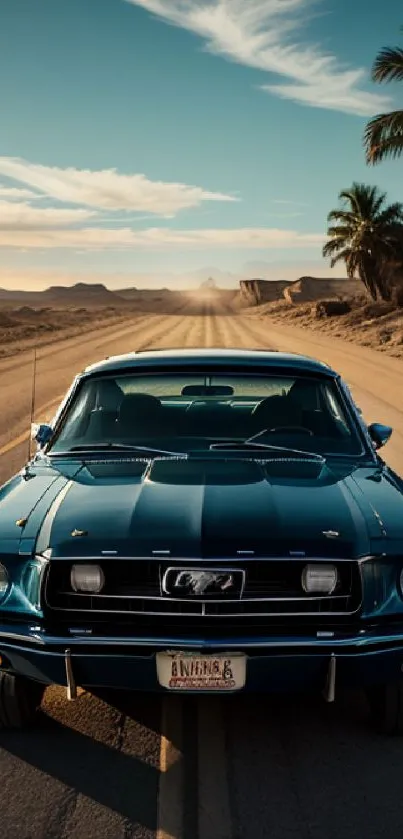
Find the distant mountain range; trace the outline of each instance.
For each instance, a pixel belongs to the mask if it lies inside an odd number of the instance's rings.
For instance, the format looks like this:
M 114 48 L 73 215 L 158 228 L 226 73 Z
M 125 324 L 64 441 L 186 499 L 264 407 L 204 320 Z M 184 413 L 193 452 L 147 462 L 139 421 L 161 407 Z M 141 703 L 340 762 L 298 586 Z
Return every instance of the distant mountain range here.
M 8 290 L 0 288 L 0 303 L 4 309 L 8 305 L 49 306 L 65 308 L 94 307 L 108 307 L 121 308 L 129 303 L 146 309 L 157 303 L 169 300 L 170 306 L 174 303 L 176 295 L 180 295 L 182 291 L 166 288 L 124 288 L 111 291 L 104 284 L 80 282 L 70 286 L 54 285 L 43 291 Z M 200 274 L 198 285 L 200 293 L 235 293 L 239 289 L 244 302 L 255 303 L 278 299 L 282 297 L 286 287 L 290 287 L 290 294 L 295 300 L 314 299 L 321 296 L 322 290 L 333 295 L 347 294 L 360 287 L 358 281 L 350 282 L 342 278 L 327 278 L 304 277 L 291 283 L 285 280 L 265 280 L 261 278 L 248 280 L 233 277 L 232 290 L 228 286 L 228 275 L 224 275 L 226 280 L 222 285 L 222 273 L 207 275 L 204 269 Z M 191 282 L 187 288 L 191 291 Z
M 177 296 L 181 294 L 166 288 L 160 289 L 145 289 L 129 288 L 113 291 L 109 290 L 103 283 L 85 283 L 81 282 L 71 286 L 50 286 L 47 290 L 33 292 L 22 290 L 8 290 L 0 288 L 0 308 L 4 311 L 23 306 L 30 307 L 31 311 L 46 307 L 57 309 L 114 309 L 118 311 L 129 307 L 141 312 L 169 311 L 177 307 Z
M 96 284 L 78 283 L 72 286 L 52 286 L 41 292 L 33 292 L 22 290 L 12 290 L 0 289 L 0 301 L 14 303 L 24 303 L 33 305 L 38 304 L 44 304 L 66 306 L 122 306 L 123 299 L 119 292 L 111 292 L 104 284 Z M 131 290 L 124 290 L 130 293 Z

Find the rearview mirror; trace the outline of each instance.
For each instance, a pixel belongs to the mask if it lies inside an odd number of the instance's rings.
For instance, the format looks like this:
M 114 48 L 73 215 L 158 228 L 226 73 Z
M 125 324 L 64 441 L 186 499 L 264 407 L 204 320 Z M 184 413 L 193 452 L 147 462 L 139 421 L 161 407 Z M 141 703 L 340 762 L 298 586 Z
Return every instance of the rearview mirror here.
M 234 393 L 234 388 L 226 385 L 188 385 L 183 387 L 181 394 L 183 396 L 232 396 Z
M 38 447 L 42 449 L 50 440 L 53 434 L 53 429 L 50 425 L 44 424 L 32 424 L 31 434 L 32 438 L 38 443 Z
M 370 436 L 374 444 L 376 449 L 382 448 L 389 440 L 394 430 L 390 427 L 382 424 L 376 423 L 372 423 L 368 428 Z

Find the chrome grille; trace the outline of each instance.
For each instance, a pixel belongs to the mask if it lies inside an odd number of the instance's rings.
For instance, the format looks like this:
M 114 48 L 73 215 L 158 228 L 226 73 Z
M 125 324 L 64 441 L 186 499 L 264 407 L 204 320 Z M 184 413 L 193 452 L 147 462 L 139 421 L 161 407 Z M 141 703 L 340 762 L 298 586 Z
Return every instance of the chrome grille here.
M 93 615 L 154 616 L 163 623 L 164 617 L 187 617 L 217 620 L 217 625 L 224 619 L 231 618 L 297 616 L 351 615 L 357 611 L 361 602 L 361 580 L 357 561 L 332 561 L 338 568 L 339 580 L 338 587 L 332 595 L 309 595 L 304 592 L 301 585 L 301 573 L 307 562 L 324 562 L 324 559 L 255 559 L 203 561 L 199 560 L 173 560 L 170 556 L 169 561 L 142 559 L 55 559 L 50 562 L 45 585 L 45 604 L 49 611 Z M 214 598 L 171 597 L 163 593 L 162 580 L 168 567 L 188 570 L 199 568 L 207 569 L 238 568 L 245 572 L 245 584 L 241 598 L 232 598 L 224 593 Z M 87 564 L 91 561 L 101 566 L 105 577 L 105 587 L 100 594 L 77 593 L 72 590 L 70 582 L 71 565 L 81 561 Z

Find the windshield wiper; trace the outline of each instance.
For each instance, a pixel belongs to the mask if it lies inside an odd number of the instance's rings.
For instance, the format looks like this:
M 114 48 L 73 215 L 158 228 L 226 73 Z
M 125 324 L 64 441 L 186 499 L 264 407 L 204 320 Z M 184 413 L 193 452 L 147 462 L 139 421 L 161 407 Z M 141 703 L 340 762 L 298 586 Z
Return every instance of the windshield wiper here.
M 74 446 L 67 450 L 62 452 L 54 452 L 50 451 L 49 454 L 58 455 L 67 455 L 71 453 L 83 454 L 92 452 L 115 451 L 129 451 L 160 456 L 179 457 L 185 459 L 189 458 L 187 453 L 186 453 L 155 448 L 148 446 L 133 445 L 110 442 L 105 443 L 81 445 Z
M 315 460 L 319 462 L 325 462 L 324 456 L 320 454 L 302 450 L 280 446 L 266 444 L 258 442 L 254 438 L 250 438 L 244 441 L 236 442 L 214 443 L 210 445 L 210 450 L 244 450 L 267 451 L 279 454 L 291 455 Z

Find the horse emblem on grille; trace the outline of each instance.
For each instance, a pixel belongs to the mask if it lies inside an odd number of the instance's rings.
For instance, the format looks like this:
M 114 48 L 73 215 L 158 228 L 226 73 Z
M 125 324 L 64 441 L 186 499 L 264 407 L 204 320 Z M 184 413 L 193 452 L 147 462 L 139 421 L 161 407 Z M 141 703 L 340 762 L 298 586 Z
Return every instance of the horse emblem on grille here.
M 164 575 L 162 587 L 164 594 L 179 598 L 196 597 L 213 597 L 218 598 L 227 595 L 239 598 L 243 590 L 244 578 L 244 572 L 239 569 L 230 570 L 214 569 L 182 569 L 168 568 Z

